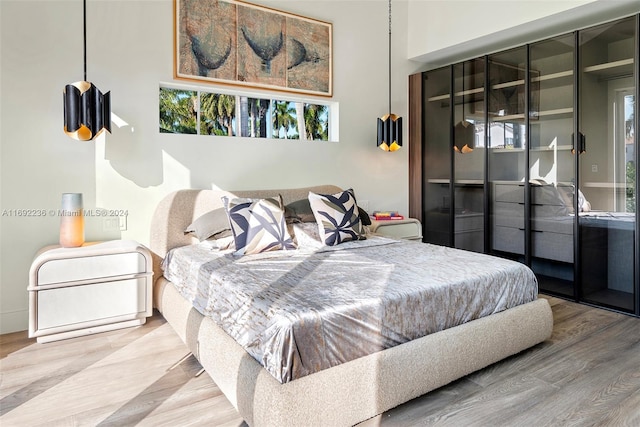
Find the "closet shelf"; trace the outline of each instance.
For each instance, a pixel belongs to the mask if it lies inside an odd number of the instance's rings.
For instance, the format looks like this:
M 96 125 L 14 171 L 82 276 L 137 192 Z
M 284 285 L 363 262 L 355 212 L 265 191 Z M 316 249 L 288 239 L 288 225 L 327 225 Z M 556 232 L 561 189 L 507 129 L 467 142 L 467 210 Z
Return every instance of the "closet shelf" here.
M 554 73 L 553 73 L 532 78 L 531 81 L 534 82 L 540 82 L 558 79 L 569 77 L 573 76 L 573 70 L 568 70 L 560 72 Z
M 510 114 L 512 115 L 497 116 L 499 115 L 491 116 L 490 116 L 489 120 L 493 122 L 500 122 L 509 121 L 520 120 L 524 120 L 524 114 Z
M 502 89 L 515 86 L 524 85 L 525 81 L 524 79 L 520 79 L 520 80 L 511 81 L 495 84 L 490 88 L 493 90 Z
M 584 67 L 583 71 L 586 73 L 593 74 L 599 77 L 604 78 L 627 75 L 633 75 L 633 69 L 634 59 L 631 58 L 610 62 Z
M 551 152 L 556 150 L 556 148 L 550 147 L 532 147 L 531 146 L 530 151 L 543 152 Z M 570 145 L 561 145 L 557 147 L 557 151 L 568 151 L 572 150 L 573 147 Z
M 573 107 L 568 107 L 566 108 L 562 108 L 549 110 L 545 110 L 537 112 L 533 112 L 531 118 L 545 118 L 549 119 L 558 118 L 565 118 L 573 114 Z
M 485 184 L 483 180 L 477 180 L 469 179 L 467 180 L 462 179 L 458 180 L 455 180 L 455 184 L 458 185 L 481 185 Z M 450 179 L 446 178 L 431 178 L 426 181 L 431 184 L 450 184 Z
M 461 96 L 466 96 L 480 93 L 481 95 L 484 91 L 484 87 L 480 87 L 480 88 L 469 89 L 467 90 L 455 92 L 454 94 L 456 97 Z M 447 100 L 450 98 L 450 94 L 441 94 L 443 95 L 438 95 L 427 98 L 427 101 L 431 102 L 436 101 Z

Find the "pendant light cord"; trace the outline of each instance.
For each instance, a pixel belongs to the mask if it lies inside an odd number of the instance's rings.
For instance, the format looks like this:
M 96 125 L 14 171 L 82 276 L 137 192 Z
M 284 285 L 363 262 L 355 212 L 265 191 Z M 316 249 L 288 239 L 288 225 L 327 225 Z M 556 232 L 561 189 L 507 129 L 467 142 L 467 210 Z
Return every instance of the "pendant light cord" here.
M 83 0 L 83 38 L 84 60 L 84 81 L 87 81 L 87 59 L 86 38 L 87 29 L 86 22 L 86 0 Z
M 388 64 L 389 70 L 388 68 L 389 83 L 388 81 L 389 87 L 389 104 L 388 102 L 389 107 L 388 112 L 389 110 L 389 117 L 391 114 L 391 21 L 392 23 L 391 16 L 391 0 L 389 0 L 389 20 L 388 24 L 389 28 L 388 47 Z

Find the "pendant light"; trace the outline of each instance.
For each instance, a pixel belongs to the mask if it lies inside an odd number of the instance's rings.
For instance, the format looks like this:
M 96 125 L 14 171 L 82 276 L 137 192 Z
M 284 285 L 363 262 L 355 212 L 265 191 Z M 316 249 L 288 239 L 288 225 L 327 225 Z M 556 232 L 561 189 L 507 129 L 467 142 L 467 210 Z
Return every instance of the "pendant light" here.
M 83 30 L 84 52 L 84 80 L 66 85 L 63 92 L 64 104 L 64 130 L 67 135 L 76 140 L 85 141 L 93 140 L 105 130 L 111 133 L 110 106 L 110 91 L 103 95 L 94 84 L 87 81 L 86 17 L 86 0 L 83 0 L 83 20 L 84 26 Z
M 377 120 L 377 146 L 385 151 L 395 151 L 401 148 L 402 144 L 402 118 L 395 114 L 391 113 L 391 0 L 389 0 L 389 21 L 388 52 L 389 70 L 388 74 L 389 82 L 389 95 L 388 113 Z

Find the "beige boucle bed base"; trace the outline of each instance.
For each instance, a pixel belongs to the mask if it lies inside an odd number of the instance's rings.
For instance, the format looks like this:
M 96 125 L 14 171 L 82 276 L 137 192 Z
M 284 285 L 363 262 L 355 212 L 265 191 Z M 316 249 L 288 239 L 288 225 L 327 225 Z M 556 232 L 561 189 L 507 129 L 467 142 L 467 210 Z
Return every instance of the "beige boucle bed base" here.
M 197 358 L 213 380 L 250 426 L 349 426 L 365 420 L 396 406 L 548 339 L 551 335 L 553 324 L 551 309 L 547 301 L 542 299 L 415 340 L 284 384 L 278 382 L 238 344 L 213 322 L 196 311 L 164 277 L 158 277 L 154 287 L 154 304 Z M 151 249 L 159 260 L 171 248 L 189 243 L 181 233 L 189 223 L 203 213 L 218 206 L 220 191 L 204 190 L 183 190 L 166 197 L 159 205 L 152 223 Z M 310 189 L 280 190 L 286 203 L 297 200 Z M 316 192 L 332 192 L 337 186 L 310 187 Z M 269 191 L 234 193 L 243 196 L 249 195 L 264 196 Z

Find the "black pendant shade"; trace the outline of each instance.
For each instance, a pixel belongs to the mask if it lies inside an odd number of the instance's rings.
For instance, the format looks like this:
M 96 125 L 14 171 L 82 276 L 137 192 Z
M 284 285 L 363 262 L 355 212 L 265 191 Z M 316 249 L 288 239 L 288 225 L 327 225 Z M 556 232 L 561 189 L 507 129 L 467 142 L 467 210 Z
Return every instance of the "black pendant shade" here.
M 84 54 L 84 80 L 66 85 L 63 92 L 64 112 L 64 132 L 73 139 L 84 141 L 93 140 L 105 130 L 111 133 L 111 126 L 110 91 L 104 94 L 92 83 L 87 81 L 86 26 L 86 0 L 83 0 L 83 32 Z
M 67 135 L 77 140 L 84 141 L 92 140 L 98 136 L 105 130 L 111 133 L 110 106 L 110 91 L 103 95 L 100 91 L 94 84 L 86 81 L 81 81 L 66 85 L 63 93 L 64 97 L 64 130 Z
M 389 113 L 385 115 L 377 120 L 377 146 L 385 151 L 398 151 L 402 146 L 402 118 L 395 114 L 391 113 L 391 0 L 389 0 L 388 10 L 389 14 L 388 60 L 388 79 Z
M 377 122 L 377 146 L 385 151 L 395 151 L 401 148 L 402 144 L 402 118 L 394 114 L 390 113 L 378 119 Z

